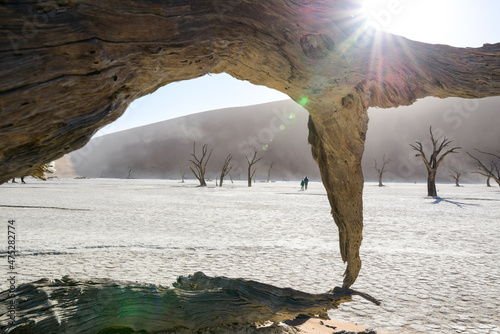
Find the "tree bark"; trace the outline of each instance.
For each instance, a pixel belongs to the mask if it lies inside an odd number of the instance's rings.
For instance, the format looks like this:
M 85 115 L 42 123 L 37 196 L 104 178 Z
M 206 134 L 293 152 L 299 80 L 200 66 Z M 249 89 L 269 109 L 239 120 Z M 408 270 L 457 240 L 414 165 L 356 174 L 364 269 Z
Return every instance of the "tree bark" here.
M 209 333 L 218 332 L 228 326 L 254 326 L 255 322 L 263 323 L 267 321 L 279 322 L 288 319 L 292 319 L 301 314 L 328 319 L 327 310 L 337 307 L 341 303 L 350 301 L 352 295 L 359 295 L 379 305 L 378 301 L 369 295 L 349 289 L 336 289 L 332 292 L 317 294 L 311 294 L 288 288 L 281 288 L 270 285 L 242 279 L 234 279 L 223 277 L 209 277 L 199 272 L 186 277 L 179 277 L 173 288 L 144 284 L 108 280 L 76 281 L 66 276 L 61 280 L 52 281 L 45 279 L 20 285 L 16 290 L 16 320 L 14 326 L 9 326 L 9 333 L 39 334 L 44 333 L 116 333 L 118 328 L 123 333 L 141 332 L 150 333 L 170 332 L 176 329 L 186 329 L 194 333 Z M 8 323 L 10 298 L 8 289 L 0 293 L 0 331 L 4 332 Z
M 224 177 L 231 171 L 232 167 L 230 164 L 230 162 L 232 159 L 232 155 L 230 154 L 229 153 L 225 160 L 221 171 L 220 177 L 220 181 L 219 186 L 222 187 Z
M 256 171 L 255 169 L 252 173 L 251 169 L 253 165 L 254 165 L 262 159 L 263 157 L 256 159 L 257 155 L 257 152 L 254 148 L 254 153 L 252 159 L 250 160 L 247 156 L 246 158 L 248 165 L 248 187 L 251 187 L 252 183 L 252 178 L 254 178 Z
M 311 145 L 313 157 L 322 168 L 320 169 L 323 183 L 325 187 L 332 210 L 331 213 L 339 230 L 339 241 L 342 260 L 348 264 L 344 275 L 343 287 L 350 287 L 356 279 L 361 268 L 361 260 L 359 256 L 359 249 L 362 241 L 363 213 L 362 197 L 364 181 L 361 165 L 368 120 L 367 109 L 358 95 L 354 93 L 343 96 L 337 96 L 338 107 L 327 114 L 319 105 L 311 104 L 310 109 L 310 115 L 308 125 L 310 134 L 308 140 Z
M 410 144 L 413 150 L 417 151 L 419 153 L 415 155 L 421 158 L 425 165 L 428 173 L 427 186 L 428 192 L 428 196 L 437 196 L 437 192 L 435 182 L 435 178 L 437 170 L 440 165 L 446 156 L 453 153 L 458 153 L 454 150 L 460 149 L 460 147 L 455 147 L 446 151 L 447 152 L 441 152 L 447 147 L 448 147 L 451 142 L 445 136 L 439 144 L 439 140 L 434 138 L 432 131 L 432 126 L 429 130 L 432 144 L 433 148 L 429 159 L 427 157 L 424 151 L 423 146 L 421 142 L 416 141 L 416 144 Z
M 207 144 L 203 145 L 200 159 L 196 155 L 196 146 L 194 141 L 193 148 L 193 152 L 191 155 L 194 160 L 188 160 L 193 164 L 194 168 L 190 167 L 189 168 L 198 180 L 200 183 L 200 187 L 206 187 L 207 185 L 205 180 L 206 166 L 211 157 L 212 151 L 206 156 L 208 149 Z
M 251 170 L 251 166 L 249 163 L 248 168 L 248 187 L 251 187 L 252 185 L 252 177 Z
M 362 210 L 360 160 L 362 123 L 366 124 L 364 111 L 369 107 L 394 107 L 408 105 L 425 96 L 477 98 L 500 95 L 500 73 L 498 69 L 500 43 L 476 48 L 459 48 L 421 43 L 382 32 L 375 34 L 366 33 L 359 21 L 360 0 L 302 1 L 244 1 L 196 0 L 148 1 L 96 0 L 46 1 L 2 1 L 0 16 L 5 31 L 0 36 L 0 95 L 1 99 L 0 184 L 18 175 L 28 175 L 33 168 L 84 146 L 98 129 L 116 120 L 133 101 L 173 82 L 195 78 L 210 73 L 228 73 L 234 77 L 281 91 L 302 104 L 311 114 L 311 125 L 317 130 L 309 137 L 316 138 L 313 150 L 328 192 L 333 215 L 343 237 L 341 252 L 348 263 L 349 283 L 357 274 L 362 225 L 362 212 L 344 215 L 350 206 L 356 211 Z M 364 113 L 341 115 L 343 109 L 353 101 Z M 28 36 L 26 31 L 33 21 L 39 25 Z M 343 181 L 336 174 L 352 177 Z
M 275 163 L 276 162 L 271 162 L 266 164 L 269 166 L 268 171 L 267 179 L 267 183 L 269 183 L 271 174 L 271 171 Z
M 428 196 L 437 196 L 436 184 L 435 183 L 436 171 L 434 170 L 428 170 L 427 188 L 428 192 Z

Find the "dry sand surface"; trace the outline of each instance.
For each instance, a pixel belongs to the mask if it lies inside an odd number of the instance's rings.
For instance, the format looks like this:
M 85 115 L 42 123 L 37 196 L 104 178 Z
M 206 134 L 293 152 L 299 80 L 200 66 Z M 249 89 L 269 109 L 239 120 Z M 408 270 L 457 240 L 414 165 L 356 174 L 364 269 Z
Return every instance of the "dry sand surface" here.
M 354 332 L 358 332 L 365 331 L 367 328 L 356 324 L 342 321 L 334 320 L 329 320 L 309 319 L 306 321 L 295 320 L 287 323 L 291 325 L 301 334 L 330 334 L 341 331 Z M 381 332 L 377 331 L 377 334 L 386 334 Z

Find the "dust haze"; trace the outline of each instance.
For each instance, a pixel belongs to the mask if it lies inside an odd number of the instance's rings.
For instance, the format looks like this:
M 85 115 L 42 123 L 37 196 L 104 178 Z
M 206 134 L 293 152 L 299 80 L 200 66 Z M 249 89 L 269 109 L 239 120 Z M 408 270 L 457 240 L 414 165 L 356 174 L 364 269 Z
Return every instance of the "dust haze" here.
M 416 151 L 412 150 L 409 145 L 419 141 L 424 145 L 424 151 L 429 157 L 432 152 L 429 129 L 432 125 L 434 137 L 440 141 L 445 137 L 453 141 L 448 148 L 457 147 L 462 147 L 458 154 L 450 154 L 444 159 L 437 172 L 437 182 L 453 182 L 448 173 L 454 170 L 458 171 L 463 170 L 466 174 L 461 178 L 466 182 L 485 182 L 485 177 L 472 173 L 475 169 L 472 163 L 472 159 L 465 153 L 468 152 L 482 159 L 486 157 L 472 150 L 475 148 L 490 152 L 498 152 L 500 148 L 500 128 L 499 109 L 500 97 L 470 100 L 456 98 L 441 99 L 435 98 L 428 98 L 418 101 L 411 106 L 387 109 L 369 109 L 370 120 L 363 159 L 363 171 L 367 180 L 376 180 L 377 174 L 373 167 L 376 158 L 380 165 L 384 153 L 391 161 L 384 176 L 384 180 L 391 181 L 421 182 L 426 180 L 427 176 L 425 166 L 420 158 L 415 157 Z
M 230 153 L 233 157 L 233 169 L 230 174 L 235 179 L 246 179 L 247 162 L 244 155 L 250 156 L 255 148 L 264 159 L 257 165 L 256 179 L 264 181 L 267 177 L 267 167 L 264 163 L 275 162 L 271 175 L 271 180 L 299 180 L 307 175 L 311 180 L 320 180 L 319 169 L 312 157 L 310 147 L 307 141 L 308 131 L 307 126 L 308 112 L 292 100 L 286 100 L 258 105 L 216 110 L 191 115 L 94 138 L 83 148 L 69 155 L 76 174 L 88 177 L 125 178 L 156 178 L 179 179 L 181 169 L 189 179 L 194 177 L 188 168 L 195 140 L 199 153 L 203 144 L 207 144 L 213 152 L 207 167 L 207 178 L 218 178 L 225 158 Z M 452 141 L 450 147 L 461 146 L 460 153 L 447 156 L 438 171 L 437 182 L 453 182 L 448 173 L 453 170 L 464 170 L 463 182 L 485 182 L 485 177 L 470 172 L 476 170 L 466 152 L 474 153 L 473 148 L 496 153 L 500 148 L 500 121 L 498 117 L 500 97 L 475 100 L 452 98 L 445 99 L 429 98 L 418 101 L 412 106 L 387 109 L 368 109 L 370 119 L 363 159 L 363 171 L 367 181 L 377 181 L 377 174 L 373 167 L 375 158 L 380 163 L 384 155 L 392 160 L 386 168 L 384 182 L 424 182 L 427 175 L 423 163 L 409 146 L 417 140 L 422 142 L 426 153 L 430 151 L 429 129 L 432 125 L 435 138 L 441 139 L 445 136 Z
M 235 179 L 246 179 L 247 167 L 246 156 L 250 157 L 255 149 L 263 159 L 256 165 L 257 169 L 256 175 L 257 179 L 267 179 L 267 168 L 266 163 L 275 162 L 271 176 L 275 180 L 285 180 L 307 176 L 312 179 L 319 179 L 319 169 L 312 158 L 307 140 L 307 126 L 308 112 L 291 100 L 245 107 L 229 108 L 195 114 L 115 133 L 93 139 L 84 149 L 71 153 L 71 158 L 77 174 L 92 177 L 127 177 L 132 168 L 132 178 L 180 178 L 180 170 L 186 172 L 187 179 L 194 177 L 188 169 L 194 142 L 199 155 L 204 144 L 214 151 L 207 166 L 206 178 L 217 178 L 227 155 L 233 155 L 231 176 Z

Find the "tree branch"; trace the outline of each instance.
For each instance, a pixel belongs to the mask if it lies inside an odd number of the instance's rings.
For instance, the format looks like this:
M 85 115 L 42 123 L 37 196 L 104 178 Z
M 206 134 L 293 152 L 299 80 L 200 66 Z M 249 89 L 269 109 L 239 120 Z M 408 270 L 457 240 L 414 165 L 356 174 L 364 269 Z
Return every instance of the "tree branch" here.
M 445 156 L 446 156 L 451 153 L 459 153 L 454 151 L 462 148 L 460 147 L 456 147 L 454 148 L 453 148 L 449 150 L 441 156 L 437 162 L 436 166 L 434 167 L 437 169 L 443 160 Z
M 378 168 L 377 167 L 377 162 L 375 158 L 374 159 L 374 169 L 379 173 L 380 173 L 380 169 Z
M 416 143 L 418 146 L 411 144 L 410 145 L 413 149 L 421 153 L 419 154 L 417 154 L 416 157 L 420 157 L 424 162 L 428 170 L 432 170 L 432 168 L 423 151 L 423 147 L 421 143 L 421 142 L 416 141 Z
M 493 153 L 485 152 L 481 151 L 478 149 L 475 148 L 473 149 L 480 153 L 492 156 L 500 160 L 500 156 Z

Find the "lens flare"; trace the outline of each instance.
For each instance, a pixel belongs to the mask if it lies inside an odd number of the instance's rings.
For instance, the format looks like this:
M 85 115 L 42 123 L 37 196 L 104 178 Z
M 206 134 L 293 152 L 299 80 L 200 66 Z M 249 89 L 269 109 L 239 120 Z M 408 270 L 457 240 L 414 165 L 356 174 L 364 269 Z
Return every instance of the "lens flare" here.
M 299 104 L 303 107 L 305 107 L 306 103 L 307 105 L 308 99 L 307 97 L 303 97 L 300 101 Z

